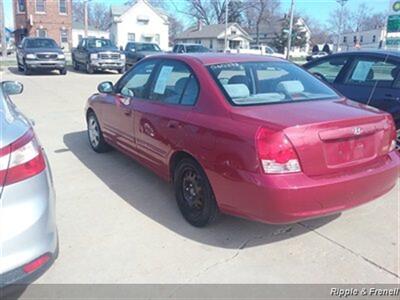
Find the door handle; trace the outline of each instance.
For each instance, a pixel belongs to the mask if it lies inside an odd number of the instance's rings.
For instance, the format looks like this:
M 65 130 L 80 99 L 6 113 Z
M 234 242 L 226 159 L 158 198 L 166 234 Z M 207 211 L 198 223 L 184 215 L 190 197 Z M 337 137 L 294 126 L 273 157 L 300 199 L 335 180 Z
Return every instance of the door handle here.
M 170 120 L 170 121 L 167 122 L 167 127 L 173 129 L 180 128 L 182 127 L 180 123 L 181 122 L 175 121 Z
M 393 100 L 400 101 L 400 97 L 393 96 L 392 94 L 385 94 L 386 99 L 391 100 Z

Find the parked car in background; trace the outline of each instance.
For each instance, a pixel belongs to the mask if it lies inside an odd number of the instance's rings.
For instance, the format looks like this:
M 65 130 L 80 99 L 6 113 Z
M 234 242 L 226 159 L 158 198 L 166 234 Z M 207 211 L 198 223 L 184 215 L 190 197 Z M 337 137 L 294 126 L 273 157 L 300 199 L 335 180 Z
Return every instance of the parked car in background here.
M 211 52 L 211 50 L 206 47 L 205 47 L 200 44 L 196 44 L 183 43 L 179 44 L 175 44 L 173 48 L 172 52 L 177 53 L 198 53 Z
M 312 61 L 319 58 L 324 57 L 330 55 L 326 52 L 321 51 L 319 52 L 313 53 L 310 55 L 306 57 L 307 62 L 308 61 Z
M 15 107 L 9 96 L 22 93 L 23 87 L 19 82 L 6 81 L 0 83 L 0 126 L 2 134 L 0 136 L 0 223 L 1 232 L 0 239 L 1 249 L 0 284 L 1 288 L 13 283 L 27 283 L 47 269 L 58 255 L 58 240 L 55 219 L 55 196 L 50 169 L 44 150 L 37 139 L 29 120 Z
M 139 61 L 144 58 L 148 56 L 156 54 L 160 54 L 162 51 L 158 45 L 154 43 L 146 43 L 132 42 L 128 42 L 125 48 L 126 64 L 128 67 L 132 66 Z
M 375 51 L 359 51 L 355 52 L 340 53 L 321 58 L 306 64 L 303 67 L 331 85 L 337 90 L 347 97 L 355 101 L 375 107 L 391 114 L 394 119 L 397 130 L 397 145 L 400 150 L 400 52 Z
M 65 75 L 67 72 L 65 55 L 62 50 L 53 39 L 47 38 L 26 37 L 17 48 L 16 56 L 17 60 L 18 70 L 23 71 L 25 75 L 29 75 L 33 72 L 39 70 L 58 70 L 61 75 Z
M 279 53 L 273 48 L 269 46 L 265 45 L 259 45 L 257 46 L 253 46 L 249 49 L 241 49 L 240 48 L 239 53 L 257 54 L 264 55 L 268 55 L 285 59 L 285 55 L 281 53 Z
M 138 160 L 163 178 L 173 182 L 178 206 L 185 219 L 192 225 L 201 227 L 211 223 L 222 212 L 268 223 L 285 223 L 332 214 L 372 200 L 389 191 L 395 184 L 399 175 L 400 157 L 395 150 L 395 129 L 392 117 L 388 114 L 351 101 L 338 94 L 327 85 L 298 66 L 285 60 L 266 56 L 217 54 L 196 54 L 178 55 L 169 54 L 145 58 L 133 67 L 114 85 L 110 82 L 103 82 L 98 87 L 99 93 L 89 97 L 86 110 L 89 143 L 95 152 L 107 152 L 111 146 Z
M 102 71 L 107 70 L 115 70 L 120 73 L 124 73 L 126 69 L 126 61 L 125 54 L 114 45 L 111 40 L 102 38 L 85 38 L 81 40 L 76 48 L 72 50 L 72 63 L 75 70 L 82 68 L 88 73 L 91 74 L 98 70 Z

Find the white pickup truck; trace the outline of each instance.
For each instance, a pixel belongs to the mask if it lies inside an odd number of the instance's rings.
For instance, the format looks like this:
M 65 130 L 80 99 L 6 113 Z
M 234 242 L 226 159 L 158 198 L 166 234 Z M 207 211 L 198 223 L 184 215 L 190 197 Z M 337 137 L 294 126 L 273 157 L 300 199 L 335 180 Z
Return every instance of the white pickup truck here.
M 235 51 L 237 51 L 237 53 L 251 54 L 262 55 L 267 55 L 281 58 L 285 58 L 285 55 L 277 52 L 275 50 L 268 46 L 264 45 L 260 45 L 258 46 L 254 46 L 249 49 L 241 49 L 231 50 L 231 53 Z

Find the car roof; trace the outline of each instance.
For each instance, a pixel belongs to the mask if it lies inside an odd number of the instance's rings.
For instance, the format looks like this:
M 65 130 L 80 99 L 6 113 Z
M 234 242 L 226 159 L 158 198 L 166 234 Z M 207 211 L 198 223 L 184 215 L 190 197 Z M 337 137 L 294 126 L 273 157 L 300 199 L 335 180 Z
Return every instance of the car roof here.
M 24 37 L 25 40 L 33 40 L 42 39 L 53 40 L 53 41 L 55 40 L 49 37 Z
M 400 51 L 379 50 L 361 50 L 359 51 L 353 51 L 343 52 L 332 54 L 333 56 L 346 55 L 377 55 L 386 56 L 388 55 L 393 56 L 400 57 Z
M 193 61 L 197 61 L 205 65 L 211 65 L 216 64 L 226 63 L 257 62 L 277 62 L 279 61 L 284 62 L 288 62 L 285 60 L 277 57 L 247 54 L 234 54 L 220 53 L 208 52 L 206 53 L 200 53 L 170 54 L 159 55 L 151 56 L 152 58 L 171 59 Z

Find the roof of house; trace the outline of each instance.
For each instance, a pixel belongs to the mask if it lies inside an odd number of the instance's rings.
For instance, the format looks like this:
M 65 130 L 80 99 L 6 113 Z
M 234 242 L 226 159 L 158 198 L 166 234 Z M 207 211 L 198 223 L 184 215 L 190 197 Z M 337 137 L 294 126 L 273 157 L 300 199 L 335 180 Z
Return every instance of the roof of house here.
M 259 33 L 261 34 L 265 34 L 269 35 L 278 34 L 282 31 L 283 27 L 286 26 L 285 21 L 286 23 L 286 18 L 281 18 L 279 19 L 274 21 L 269 24 L 264 24 L 260 25 L 259 29 Z M 299 17 L 296 21 L 301 22 L 303 27 L 304 26 L 307 31 L 311 31 L 310 30 L 306 23 L 304 19 L 300 18 Z M 256 34 L 255 29 L 256 28 L 252 28 L 251 34 L 253 35 Z
M 201 29 L 199 30 L 197 26 L 194 26 L 189 28 L 180 34 L 178 35 L 176 39 L 192 39 L 211 38 L 215 38 L 224 33 L 225 31 L 225 24 L 215 24 L 211 25 L 202 25 Z M 240 27 L 237 23 L 228 23 L 228 27 L 232 26 L 236 26 L 237 27 L 244 33 L 243 36 L 248 39 L 251 40 L 251 38 L 245 30 Z
M 126 3 L 122 5 L 111 5 L 111 15 L 114 16 L 120 16 L 126 13 L 130 8 L 136 4 L 137 4 L 138 0 L 134 0 Z M 152 9 L 162 18 L 168 18 L 168 17 L 167 13 L 158 8 L 157 8 L 153 6 L 145 0 L 141 0 L 144 2 Z
M 72 29 L 75 29 L 84 30 L 84 24 L 80 22 L 76 21 L 73 21 L 72 25 Z M 91 25 L 89 25 L 88 28 L 88 30 L 93 31 L 102 31 L 106 32 L 106 30 L 99 29 Z

